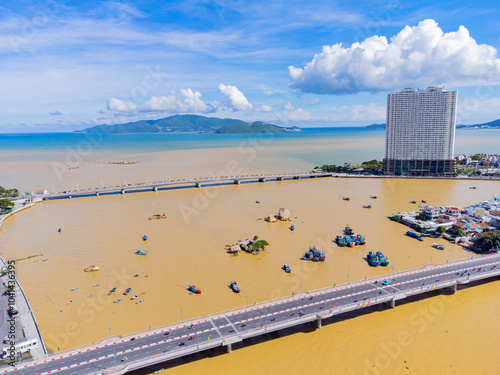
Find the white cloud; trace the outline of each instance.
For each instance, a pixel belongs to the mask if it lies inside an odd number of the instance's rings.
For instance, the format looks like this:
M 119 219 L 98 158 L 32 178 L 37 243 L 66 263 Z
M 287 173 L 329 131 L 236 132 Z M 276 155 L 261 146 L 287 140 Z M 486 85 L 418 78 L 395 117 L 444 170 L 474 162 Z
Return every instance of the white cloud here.
M 267 105 L 261 105 L 259 111 L 262 113 L 268 113 L 273 111 L 273 108 L 271 106 Z
M 354 43 L 348 48 L 343 48 L 341 44 L 323 47 L 322 52 L 314 57 L 304 68 L 288 67 L 291 80 L 291 87 L 306 92 L 322 94 L 332 94 L 355 93 L 363 91 L 374 92 L 397 89 L 407 86 L 449 85 L 462 87 L 486 83 L 490 85 L 500 84 L 500 61 L 497 57 L 497 51 L 494 47 L 483 44 L 479 45 L 470 35 L 468 29 L 461 25 L 457 32 L 444 33 L 434 20 L 428 19 L 413 27 L 407 26 L 388 41 L 384 36 L 372 36 L 359 43 Z
M 189 89 L 182 89 L 179 91 L 173 90 L 172 95 L 166 96 L 153 96 L 143 104 L 137 105 L 132 102 L 127 102 L 121 99 L 112 98 L 108 99 L 108 109 L 120 112 L 158 112 L 160 111 L 172 113 L 207 113 L 213 111 L 213 107 L 202 100 L 200 92 Z
M 458 103 L 457 114 L 457 124 L 478 124 L 487 122 L 498 119 L 498 108 L 500 108 L 500 98 L 495 97 L 485 98 L 483 97 L 492 95 L 492 93 L 485 92 L 477 95 L 472 95 L 468 97 L 461 98 Z
M 249 102 L 243 93 L 235 86 L 221 84 L 220 83 L 218 88 L 222 94 L 228 98 L 231 108 L 237 111 L 244 111 L 252 109 L 253 105 Z
M 311 115 L 310 112 L 304 110 L 304 109 L 293 106 L 289 100 L 284 106 L 284 107 L 286 114 L 287 119 L 293 121 L 307 121 L 311 119 Z
M 312 105 L 316 105 L 319 104 L 320 100 L 318 97 L 313 98 L 309 99 L 309 103 Z
M 287 111 L 292 111 L 296 109 L 296 107 L 292 105 L 290 101 L 289 101 L 284 105 L 284 109 Z

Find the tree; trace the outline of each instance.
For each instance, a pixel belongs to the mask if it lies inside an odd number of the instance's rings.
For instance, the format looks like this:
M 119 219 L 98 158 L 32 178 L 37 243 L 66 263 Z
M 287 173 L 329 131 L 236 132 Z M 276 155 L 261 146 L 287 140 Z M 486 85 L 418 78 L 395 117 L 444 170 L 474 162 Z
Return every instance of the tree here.
M 422 221 L 426 220 L 426 216 L 424 212 L 420 212 L 416 217 L 417 220 L 422 220 Z
M 0 199 L 0 209 L 9 209 L 13 207 L 14 207 L 14 203 L 9 199 Z
M 438 226 L 437 228 L 437 232 L 442 235 L 445 231 L 446 233 L 446 227 L 444 226 Z
M 457 229 L 455 232 L 455 234 L 459 237 L 465 237 L 466 235 L 465 231 L 461 229 Z
M 484 232 L 477 235 L 475 242 L 476 247 L 480 252 L 487 253 L 491 251 L 498 251 L 500 248 L 500 234 L 499 230 L 494 232 Z
M 251 246 L 253 250 L 265 250 L 265 247 L 269 245 L 269 243 L 265 240 L 259 240 L 255 242 L 251 245 Z

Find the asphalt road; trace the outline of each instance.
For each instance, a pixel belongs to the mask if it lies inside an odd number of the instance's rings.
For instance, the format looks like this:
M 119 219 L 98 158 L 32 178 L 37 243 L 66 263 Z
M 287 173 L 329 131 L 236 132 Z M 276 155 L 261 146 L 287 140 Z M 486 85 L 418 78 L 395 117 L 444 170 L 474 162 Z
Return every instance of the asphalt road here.
M 456 262 L 437 265 L 390 275 L 386 278 L 373 279 L 296 295 L 292 297 L 268 302 L 236 311 L 232 311 L 198 319 L 188 323 L 179 324 L 121 339 L 117 339 L 74 352 L 52 356 L 43 361 L 22 364 L 24 368 L 1 368 L 0 373 L 5 372 L 30 375 L 51 373 L 72 374 L 88 374 L 105 372 L 119 366 L 145 364 L 145 360 L 159 361 L 177 358 L 192 353 L 265 333 L 315 320 L 320 316 L 326 317 L 395 299 L 401 299 L 407 296 L 451 286 L 456 282 L 462 283 L 500 275 L 500 253 Z M 383 285 L 384 280 L 390 280 L 390 285 Z

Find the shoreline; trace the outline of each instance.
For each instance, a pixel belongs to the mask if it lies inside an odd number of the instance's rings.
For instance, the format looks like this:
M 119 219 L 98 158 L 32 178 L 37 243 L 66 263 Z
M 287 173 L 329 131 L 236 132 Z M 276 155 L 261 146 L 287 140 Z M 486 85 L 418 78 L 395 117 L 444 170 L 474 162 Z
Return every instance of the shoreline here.
M 22 298 L 16 298 L 16 303 L 19 313 L 18 317 L 22 327 L 26 340 L 29 340 L 34 338 L 38 339 L 38 347 L 30 353 L 34 361 L 35 360 L 45 358 L 48 354 L 46 347 L 42 338 L 40 330 L 34 314 L 28 299 L 24 291 L 19 282 L 17 277 L 15 277 L 16 288 L 15 289 L 15 297 L 19 296 L 18 290 L 22 296 Z M 34 207 L 36 203 L 31 203 L 14 209 L 14 210 L 9 213 L 0 217 L 0 232 L 2 228 L 4 220 L 23 210 Z M 0 261 L 3 266 L 7 266 L 7 264 L 0 253 Z M 3 281 L 6 276 L 3 276 L 2 279 Z

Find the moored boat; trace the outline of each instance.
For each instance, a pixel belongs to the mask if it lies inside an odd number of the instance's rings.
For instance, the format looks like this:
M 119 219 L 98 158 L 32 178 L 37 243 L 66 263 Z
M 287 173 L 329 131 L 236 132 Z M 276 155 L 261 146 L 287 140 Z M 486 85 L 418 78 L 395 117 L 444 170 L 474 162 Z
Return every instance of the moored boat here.
M 306 252 L 304 256 L 299 259 L 304 260 L 310 260 L 314 262 L 324 261 L 326 260 L 326 256 L 324 251 L 319 250 L 314 247 L 310 247 L 310 249 Z
M 117 288 L 115 287 L 113 288 L 112 288 L 108 294 L 109 295 L 111 295 L 115 293 Z
M 354 234 L 354 232 L 352 228 L 351 228 L 347 225 L 344 229 L 344 234 L 346 235 L 350 235 Z
M 231 288 L 233 292 L 238 293 L 242 290 L 238 287 L 238 286 L 236 282 L 237 281 L 231 281 L 230 285 L 230 289 Z
M 132 292 L 132 288 L 127 288 L 123 294 L 123 295 L 127 295 L 131 293 Z
M 97 271 L 101 268 L 95 265 L 92 265 L 84 269 L 84 272 L 92 272 Z
M 369 208 L 369 209 L 373 207 L 370 205 L 363 205 L 363 208 Z
M 145 234 L 142 238 L 143 241 L 146 241 L 148 238 L 149 237 Z
M 292 272 L 291 269 L 288 264 L 283 264 L 285 265 L 281 268 L 287 273 L 291 273 Z
M 367 256 L 367 260 L 369 265 L 373 267 L 376 267 L 380 265 L 377 255 L 372 251 L 369 251 L 368 255 Z
M 351 199 L 348 197 L 343 197 L 343 200 L 348 201 Z
M 292 231 L 294 231 L 295 228 L 293 224 L 292 224 L 289 229 Z
M 192 293 L 199 294 L 201 294 L 201 290 L 197 288 L 193 285 L 189 285 L 187 290 Z
M 420 241 L 423 241 L 423 238 L 417 233 L 413 231 L 409 230 L 406 233 L 407 236 L 414 238 Z
M 136 250 L 135 254 L 140 255 L 147 255 L 148 253 L 147 251 L 142 249 L 137 249 L 139 250 Z
M 440 250 L 444 250 L 446 248 L 442 245 L 440 245 L 436 243 L 435 242 L 432 246 L 432 247 Z
M 390 263 L 389 262 L 385 256 L 381 251 L 379 251 L 376 253 L 377 259 L 378 261 L 381 266 L 386 266 Z
M 377 196 L 370 196 L 371 199 L 377 199 Z

